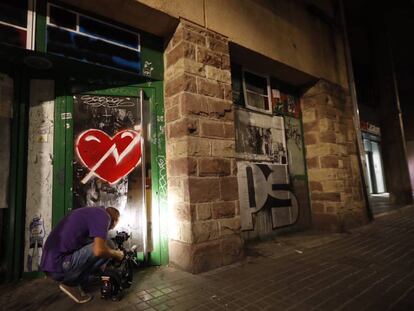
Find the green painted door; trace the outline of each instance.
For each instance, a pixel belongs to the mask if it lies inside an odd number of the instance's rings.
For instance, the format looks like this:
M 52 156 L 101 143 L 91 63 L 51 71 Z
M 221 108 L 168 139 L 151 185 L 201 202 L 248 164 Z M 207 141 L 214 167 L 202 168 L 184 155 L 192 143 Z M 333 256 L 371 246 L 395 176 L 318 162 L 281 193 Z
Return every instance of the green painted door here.
M 56 98 L 55 119 L 54 178 L 53 201 L 53 224 L 57 223 L 62 217 L 73 209 L 86 206 L 113 206 L 121 211 L 121 220 L 117 228 L 133 234 L 129 245 L 136 244 L 142 258 L 155 265 L 168 263 L 167 234 L 163 229 L 166 218 L 166 189 L 165 144 L 162 93 L 162 83 L 153 82 L 149 84 L 110 88 L 73 87 L 69 90 L 57 90 L 57 94 L 64 94 Z

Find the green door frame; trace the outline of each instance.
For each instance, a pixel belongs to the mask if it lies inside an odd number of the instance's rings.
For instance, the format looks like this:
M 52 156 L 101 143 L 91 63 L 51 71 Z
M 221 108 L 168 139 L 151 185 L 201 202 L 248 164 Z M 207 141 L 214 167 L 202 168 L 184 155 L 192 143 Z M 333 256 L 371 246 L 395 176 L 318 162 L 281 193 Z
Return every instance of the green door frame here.
M 149 255 L 149 265 L 163 265 L 168 263 L 168 236 L 166 231 L 161 229 L 166 227 L 167 213 L 167 205 L 165 148 L 163 86 L 161 81 L 136 84 L 128 86 L 104 89 L 85 92 L 89 94 L 116 96 L 124 96 L 139 97 L 141 89 L 149 99 L 151 120 L 151 150 L 152 210 L 151 229 L 153 237 L 153 250 Z M 65 89 L 63 81 L 56 85 L 55 117 L 54 146 L 54 170 L 52 223 L 54 227 L 72 208 L 73 160 L 73 97 L 69 90 Z

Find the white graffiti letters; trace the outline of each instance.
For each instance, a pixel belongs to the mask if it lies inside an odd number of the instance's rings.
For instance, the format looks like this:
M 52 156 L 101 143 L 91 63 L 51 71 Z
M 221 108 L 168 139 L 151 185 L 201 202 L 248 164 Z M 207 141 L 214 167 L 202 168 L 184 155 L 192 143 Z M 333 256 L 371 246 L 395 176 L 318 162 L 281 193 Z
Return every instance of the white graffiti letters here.
M 102 107 L 107 108 L 132 107 L 135 106 L 135 102 L 130 98 L 126 97 L 104 96 L 84 95 L 81 97 L 81 101 L 85 104 L 94 108 Z
M 287 166 L 283 165 L 272 165 L 265 163 L 260 163 L 238 162 L 238 179 L 240 206 L 241 224 L 243 230 L 254 230 L 253 215 L 263 209 L 271 209 L 273 228 L 276 228 L 294 224 L 298 217 L 298 203 L 294 194 L 290 191 L 290 187 Z

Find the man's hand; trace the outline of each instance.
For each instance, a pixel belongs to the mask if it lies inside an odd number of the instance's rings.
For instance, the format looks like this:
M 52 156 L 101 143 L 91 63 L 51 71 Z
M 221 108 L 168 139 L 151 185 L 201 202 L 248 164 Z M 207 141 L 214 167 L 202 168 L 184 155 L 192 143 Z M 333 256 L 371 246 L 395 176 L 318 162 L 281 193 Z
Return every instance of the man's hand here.
M 96 257 L 107 258 L 113 258 L 119 261 L 123 259 L 124 255 L 123 251 L 111 249 L 107 244 L 105 239 L 104 241 L 104 239 L 97 237 L 94 238 L 93 248 L 93 252 Z
M 115 256 L 114 258 L 118 261 L 122 261 L 122 260 L 124 257 L 124 252 L 119 250 L 111 250 L 113 251 Z

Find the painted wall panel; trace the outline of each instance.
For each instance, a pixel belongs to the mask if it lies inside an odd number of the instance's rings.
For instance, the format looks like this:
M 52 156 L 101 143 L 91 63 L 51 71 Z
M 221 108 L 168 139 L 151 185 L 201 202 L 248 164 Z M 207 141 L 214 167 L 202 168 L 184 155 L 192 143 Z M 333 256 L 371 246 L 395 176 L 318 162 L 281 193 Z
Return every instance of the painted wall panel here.
M 46 80 L 31 80 L 30 89 L 30 101 L 29 120 L 28 143 L 27 184 L 26 209 L 25 234 L 24 271 L 27 272 L 37 271 L 41 256 L 43 243 L 51 230 L 52 212 L 52 198 L 53 168 L 52 164 L 53 150 L 53 131 L 54 109 L 54 81 Z
M 303 136 L 300 118 L 300 112 L 296 107 L 297 99 L 292 95 L 281 94 L 281 109 L 277 110 L 278 115 L 271 115 L 250 111 L 244 108 L 237 108 L 236 113 L 236 144 L 240 209 L 242 234 L 245 239 L 268 238 L 275 235 L 282 230 L 290 231 L 308 227 L 310 223 L 310 214 L 305 162 L 303 146 Z M 289 105 L 290 101 L 296 105 Z
M 236 149 L 237 157 L 241 159 L 261 161 L 271 161 L 274 163 L 283 164 L 287 164 L 286 139 L 285 141 L 284 124 L 283 117 L 273 116 L 247 111 L 240 108 L 236 110 Z
M 285 126 L 288 155 L 289 171 L 291 176 L 300 175 L 305 175 L 305 163 L 303 145 L 303 136 L 302 134 L 300 120 L 295 118 L 285 116 Z
M 288 169 L 286 165 L 280 165 L 268 163 L 253 163 L 252 162 L 237 162 L 238 174 L 238 180 L 240 207 L 241 223 L 242 230 L 254 230 L 254 215 L 263 209 L 268 210 L 269 217 L 272 221 L 272 229 L 278 228 L 294 224 L 297 221 L 299 213 L 297 200 L 292 191 L 292 186 L 289 181 Z

